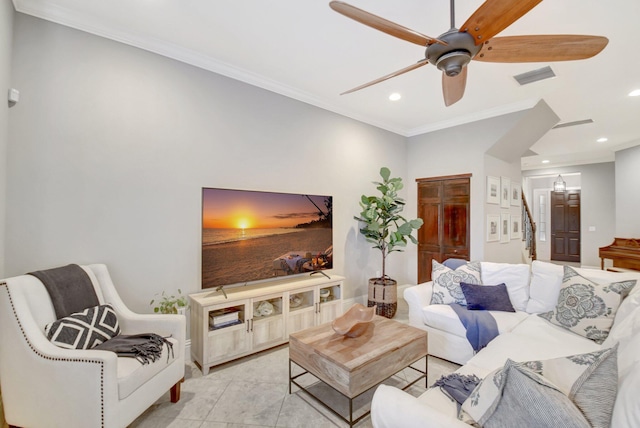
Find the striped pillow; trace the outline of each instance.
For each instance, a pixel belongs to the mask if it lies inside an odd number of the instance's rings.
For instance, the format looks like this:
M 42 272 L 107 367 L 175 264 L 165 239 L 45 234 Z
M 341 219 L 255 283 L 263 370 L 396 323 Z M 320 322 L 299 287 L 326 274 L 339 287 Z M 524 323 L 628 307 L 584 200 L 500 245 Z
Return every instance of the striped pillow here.
M 459 418 L 468 423 L 476 422 L 481 426 L 534 426 L 609 427 L 617 392 L 617 344 L 616 347 L 583 354 L 546 360 L 517 363 L 509 359 L 504 367 L 489 374 L 476 388 L 462 405 Z

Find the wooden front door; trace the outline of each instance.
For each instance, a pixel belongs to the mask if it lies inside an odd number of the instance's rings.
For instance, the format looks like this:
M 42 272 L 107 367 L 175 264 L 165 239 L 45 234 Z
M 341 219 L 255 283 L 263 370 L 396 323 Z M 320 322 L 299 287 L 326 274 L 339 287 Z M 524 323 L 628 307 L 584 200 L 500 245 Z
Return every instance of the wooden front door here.
M 418 282 L 421 283 L 431 280 L 432 259 L 441 262 L 449 258 L 460 258 L 468 260 L 470 255 L 469 229 L 470 221 L 470 174 L 463 175 L 417 179 L 418 185 L 418 217 L 424 221 L 423 225 L 418 231 Z
M 580 262 L 580 250 L 581 246 L 580 225 L 580 190 L 568 190 L 563 192 L 551 192 L 551 260 L 574 262 Z

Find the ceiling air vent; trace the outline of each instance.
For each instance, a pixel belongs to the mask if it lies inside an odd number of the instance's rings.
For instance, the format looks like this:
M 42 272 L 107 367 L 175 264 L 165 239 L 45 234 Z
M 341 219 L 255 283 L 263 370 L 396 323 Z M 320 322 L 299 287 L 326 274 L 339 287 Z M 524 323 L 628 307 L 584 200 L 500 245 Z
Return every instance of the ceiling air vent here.
M 542 80 L 551 78 L 556 76 L 551 67 L 547 66 L 542 68 L 517 75 L 514 76 L 514 78 L 520 85 L 524 85 Z
M 574 126 L 586 124 L 590 123 L 594 123 L 592 119 L 585 119 L 583 120 L 574 121 L 570 122 L 560 123 L 554 126 L 552 129 L 556 129 L 561 128 Z

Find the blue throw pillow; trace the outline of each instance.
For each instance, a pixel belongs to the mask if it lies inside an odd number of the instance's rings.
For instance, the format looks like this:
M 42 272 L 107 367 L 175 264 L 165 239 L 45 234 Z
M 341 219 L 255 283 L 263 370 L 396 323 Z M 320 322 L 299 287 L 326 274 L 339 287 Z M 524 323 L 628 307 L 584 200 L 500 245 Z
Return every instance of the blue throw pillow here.
M 507 291 L 506 285 L 503 283 L 495 286 L 471 284 L 461 282 L 460 286 L 467 302 L 467 309 L 472 310 L 485 310 L 498 311 L 515 312 Z

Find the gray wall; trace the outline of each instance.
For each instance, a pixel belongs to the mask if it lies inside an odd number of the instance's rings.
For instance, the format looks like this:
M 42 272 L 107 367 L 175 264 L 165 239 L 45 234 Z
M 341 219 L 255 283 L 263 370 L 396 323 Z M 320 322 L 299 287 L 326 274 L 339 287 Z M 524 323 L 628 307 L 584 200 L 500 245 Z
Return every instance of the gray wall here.
M 122 44 L 24 15 L 16 14 L 13 70 L 15 85 L 21 89 L 21 103 L 13 110 L 8 154 L 7 235 L 7 276 L 68 263 L 106 262 L 125 301 L 136 311 L 149 311 L 148 301 L 161 290 L 195 292 L 200 286 L 201 187 L 217 187 L 334 195 L 334 225 L 335 273 L 347 276 L 345 298 L 367 294 L 366 279 L 380 269 L 380 256 L 360 236 L 353 215 L 358 213 L 360 194 L 371 193 L 382 161 L 397 176 L 406 170 L 406 143 L 405 138 L 258 88 Z M 394 256 L 388 269 L 401 282 L 416 280 L 406 273 L 404 255 Z
M 4 278 L 5 266 L 5 233 L 6 193 L 6 182 L 7 150 L 9 134 L 9 105 L 4 97 L 0 104 L 0 278 Z M 13 25 L 15 12 L 11 1 L 2 1 L 0 4 L 0 92 L 3 98 L 11 86 L 11 62 L 13 31 Z
M 616 226 L 615 231 L 616 237 L 631 238 L 640 238 L 640 221 L 638 215 L 640 211 L 640 146 L 636 146 L 622 151 L 616 152 L 615 162 L 616 200 Z
M 616 216 L 615 212 L 616 198 L 616 173 L 617 165 L 612 162 L 574 166 L 552 169 L 546 169 L 523 171 L 522 175 L 528 177 L 533 176 L 550 175 L 555 177 L 559 174 L 574 173 L 580 173 L 581 197 L 581 265 L 589 267 L 600 267 L 600 261 L 598 254 L 599 247 L 609 245 L 613 240 L 615 229 Z M 589 231 L 589 227 L 594 227 L 596 231 Z

